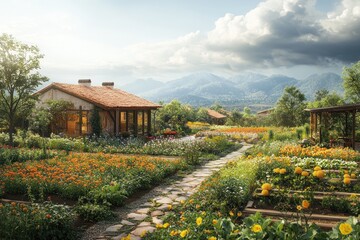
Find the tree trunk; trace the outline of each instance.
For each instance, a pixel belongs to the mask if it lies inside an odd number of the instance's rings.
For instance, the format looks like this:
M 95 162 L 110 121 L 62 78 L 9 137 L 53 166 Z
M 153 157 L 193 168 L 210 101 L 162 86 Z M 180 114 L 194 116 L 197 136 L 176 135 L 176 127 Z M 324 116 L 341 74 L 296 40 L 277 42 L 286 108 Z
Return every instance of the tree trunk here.
M 14 124 L 12 120 L 13 119 L 10 119 L 9 126 L 9 144 L 12 146 L 14 146 L 13 136 L 14 132 Z

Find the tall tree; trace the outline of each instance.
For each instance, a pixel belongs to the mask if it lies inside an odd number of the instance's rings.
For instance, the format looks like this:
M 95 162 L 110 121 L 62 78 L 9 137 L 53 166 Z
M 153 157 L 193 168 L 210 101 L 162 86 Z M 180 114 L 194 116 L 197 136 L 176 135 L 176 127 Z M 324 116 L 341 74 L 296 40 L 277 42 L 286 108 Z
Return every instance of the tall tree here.
M 307 105 L 308 108 L 319 108 L 326 107 L 337 106 L 345 104 L 345 102 L 343 98 L 338 94 L 335 92 L 329 93 L 329 91 L 327 90 L 320 90 L 316 92 L 315 97 L 315 101 L 311 102 L 310 101 Z
M 7 124 L 9 135 L 10 143 L 13 144 L 13 136 L 15 129 L 15 125 L 16 119 L 19 113 L 19 109 L 31 99 L 33 98 L 32 94 L 40 84 L 48 80 L 47 78 L 41 75 L 38 71 L 40 68 L 40 61 L 43 57 L 38 48 L 35 46 L 24 44 L 16 40 L 11 35 L 3 34 L 0 37 L 0 99 L 1 97 L 0 106 L 1 114 Z
M 304 110 L 306 106 L 305 99 L 306 101 L 304 94 L 300 92 L 301 91 L 294 86 L 286 87 L 282 96 L 278 101 L 275 107 L 275 110 L 273 114 L 274 119 L 276 124 L 280 126 L 292 127 L 302 125 L 306 120 L 306 114 Z
M 344 88 L 345 92 L 345 96 L 351 101 L 355 103 L 360 102 L 360 61 L 357 62 L 349 67 L 344 67 L 342 74 Z

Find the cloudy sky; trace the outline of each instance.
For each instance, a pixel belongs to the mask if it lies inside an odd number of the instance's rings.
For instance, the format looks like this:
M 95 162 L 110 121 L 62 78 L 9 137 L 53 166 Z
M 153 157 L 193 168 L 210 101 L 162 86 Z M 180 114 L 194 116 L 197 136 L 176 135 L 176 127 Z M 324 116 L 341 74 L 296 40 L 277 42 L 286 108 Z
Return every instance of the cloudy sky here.
M 49 77 L 51 81 L 74 82 L 80 78 L 92 78 L 95 82 L 114 81 L 119 85 L 133 79 L 153 78 L 164 81 L 197 72 L 210 72 L 224 76 L 231 76 L 246 72 L 256 72 L 266 74 L 284 74 L 294 77 L 303 78 L 314 73 L 333 72 L 340 74 L 343 66 L 360 60 L 360 0 L 220 0 L 68 0 L 57 1 L 35 0 L 12 1 L 0 0 L 1 11 L 0 18 L 0 33 L 7 33 L 24 42 L 37 45 L 45 56 L 42 62 L 42 73 Z

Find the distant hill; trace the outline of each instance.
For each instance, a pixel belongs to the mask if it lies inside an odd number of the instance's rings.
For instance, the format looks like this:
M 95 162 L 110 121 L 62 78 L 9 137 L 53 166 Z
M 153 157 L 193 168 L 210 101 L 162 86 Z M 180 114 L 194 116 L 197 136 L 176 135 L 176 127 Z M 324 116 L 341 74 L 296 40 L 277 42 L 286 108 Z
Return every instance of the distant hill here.
M 342 80 L 340 76 L 334 73 L 314 74 L 305 79 L 297 79 L 283 75 L 275 75 L 269 76 L 253 73 L 242 74 L 227 79 L 210 73 L 196 73 L 177 79 L 166 82 L 162 82 L 151 79 L 136 81 L 120 87 L 125 90 L 156 102 L 162 101 L 168 102 L 174 99 L 178 99 L 182 102 L 197 106 L 210 105 L 216 101 L 225 105 L 234 106 L 242 106 L 245 104 L 275 104 L 278 99 L 282 94 L 285 87 L 290 86 L 296 86 L 305 94 L 308 100 L 312 100 L 317 90 L 325 89 L 343 94 Z
M 308 100 L 313 100 L 315 95 L 316 91 L 322 89 L 326 89 L 330 91 L 331 92 L 336 92 L 342 95 L 343 95 L 344 91 L 343 86 L 343 82 L 340 76 L 334 73 L 326 73 L 322 74 L 314 74 L 303 80 L 298 81 L 296 85 L 305 95 Z

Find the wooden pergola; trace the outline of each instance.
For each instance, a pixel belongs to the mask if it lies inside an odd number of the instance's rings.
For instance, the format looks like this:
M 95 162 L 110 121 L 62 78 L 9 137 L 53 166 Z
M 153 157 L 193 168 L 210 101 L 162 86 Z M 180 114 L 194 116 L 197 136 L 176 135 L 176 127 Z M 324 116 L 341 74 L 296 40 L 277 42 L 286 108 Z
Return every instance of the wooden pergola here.
M 341 137 L 344 141 L 350 142 L 352 148 L 355 149 L 355 141 L 356 119 L 356 114 L 360 109 L 360 104 L 350 104 L 346 105 L 330 107 L 310 109 L 306 109 L 304 110 L 310 112 L 310 124 L 311 136 L 313 139 L 316 134 L 319 134 L 319 140 L 321 144 L 323 142 L 322 135 L 322 131 L 329 129 L 328 123 L 328 119 L 335 113 L 340 114 L 344 114 L 345 128 L 345 136 Z

